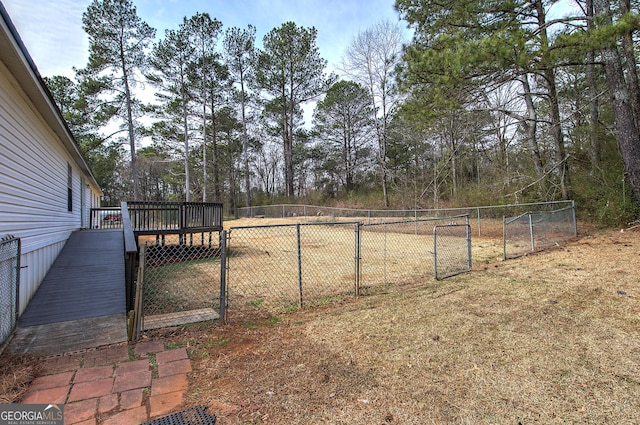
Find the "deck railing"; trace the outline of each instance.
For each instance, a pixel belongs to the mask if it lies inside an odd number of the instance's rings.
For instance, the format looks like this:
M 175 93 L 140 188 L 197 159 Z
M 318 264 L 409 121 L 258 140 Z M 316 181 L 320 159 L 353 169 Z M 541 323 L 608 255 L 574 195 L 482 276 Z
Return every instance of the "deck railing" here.
M 186 233 L 216 230 L 222 230 L 223 207 L 221 203 L 173 202 L 129 201 L 127 205 L 132 227 L 136 234 Z M 92 228 L 122 228 L 122 209 L 115 207 L 91 208 L 91 218 Z

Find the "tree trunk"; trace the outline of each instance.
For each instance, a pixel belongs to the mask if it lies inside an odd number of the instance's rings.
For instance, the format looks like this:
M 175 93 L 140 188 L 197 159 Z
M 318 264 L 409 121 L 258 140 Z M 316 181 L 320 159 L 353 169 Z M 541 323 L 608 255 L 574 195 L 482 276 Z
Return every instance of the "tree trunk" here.
M 295 195 L 295 182 L 293 162 L 294 122 L 294 109 L 293 90 L 292 92 L 290 101 L 287 131 L 287 145 L 286 160 L 287 174 L 288 178 L 286 183 L 287 187 L 287 197 L 292 200 Z M 293 83 L 290 84 L 293 88 Z
M 206 151 L 207 143 L 206 108 L 206 104 L 203 100 L 203 144 L 202 148 L 203 156 L 203 177 L 202 202 L 207 202 L 207 188 L 208 184 L 207 161 L 207 149 Z
M 589 105 L 589 125 L 590 157 L 592 174 L 597 173 L 600 168 L 601 157 L 600 156 L 600 148 L 598 136 L 599 106 L 597 90 L 597 78 L 595 66 L 595 51 L 590 49 L 587 56 L 586 75 L 588 85 Z M 587 30 L 590 31 L 593 29 L 593 0 L 587 0 L 586 4 L 587 10 Z
M 217 144 L 217 126 L 215 108 L 214 99 L 212 95 L 211 100 L 211 119 L 212 127 L 211 131 L 212 143 L 212 168 L 213 178 L 214 192 L 215 202 L 222 202 L 221 195 L 220 181 L 219 174 L 219 162 Z
M 191 198 L 190 178 L 189 165 L 189 145 L 188 124 L 188 120 L 186 106 L 185 104 L 183 107 L 183 132 L 185 151 L 185 198 L 186 202 L 190 202 Z
M 637 63 L 634 48 L 633 34 L 631 30 L 622 36 L 622 49 L 625 60 L 625 67 L 629 90 L 631 103 L 637 128 L 640 128 L 640 83 L 637 70 Z M 627 13 L 631 11 L 631 6 L 629 0 L 620 0 L 620 7 L 623 13 Z
M 123 52 L 121 57 L 122 61 L 122 68 L 125 92 L 127 112 L 127 121 L 129 142 L 131 154 L 131 167 L 133 184 L 134 200 L 136 201 L 140 200 L 139 191 L 139 183 L 136 157 L 135 134 L 133 115 L 133 108 L 131 92 L 130 90 L 126 65 L 124 59 L 124 54 Z
M 241 68 L 240 73 L 241 97 L 241 107 L 242 129 L 242 136 L 244 171 L 245 199 L 245 207 L 250 209 L 251 205 L 250 179 L 249 168 L 249 157 L 248 138 L 246 120 L 246 95 L 244 83 L 244 74 Z
M 549 44 L 546 27 L 546 14 L 542 0 L 535 0 L 535 5 L 539 29 L 540 29 L 540 41 L 543 58 L 543 74 L 547 87 L 548 92 L 547 94 L 550 110 L 551 133 L 555 144 L 555 154 L 559 175 L 559 180 L 561 188 L 562 199 L 566 200 L 569 199 L 569 191 L 570 179 L 561 123 L 557 91 L 555 79 L 555 72 L 548 56 L 549 48 Z
M 544 175 L 543 167 L 544 168 L 538 146 L 537 141 L 537 114 L 533 100 L 529 83 L 528 75 L 524 75 L 520 78 L 524 91 L 523 95 L 527 109 L 527 117 L 523 124 L 526 135 L 526 139 L 532 158 L 532 160 L 537 177 L 540 178 Z
M 601 55 L 604 66 L 607 83 L 611 97 L 615 123 L 615 133 L 623 160 L 625 173 L 632 189 L 635 204 L 640 203 L 640 135 L 636 126 L 630 97 L 624 77 L 621 59 L 616 45 L 613 44 L 602 49 Z M 608 0 L 594 0 L 594 14 L 606 25 L 611 25 L 611 17 L 610 4 Z

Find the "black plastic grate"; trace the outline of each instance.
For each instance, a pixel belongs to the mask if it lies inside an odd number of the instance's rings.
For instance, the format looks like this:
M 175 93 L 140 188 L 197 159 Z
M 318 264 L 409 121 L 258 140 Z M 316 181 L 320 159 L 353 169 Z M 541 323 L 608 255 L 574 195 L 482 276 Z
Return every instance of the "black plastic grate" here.
M 196 406 L 180 412 L 177 412 L 161 418 L 158 418 L 140 425 L 215 425 L 216 419 L 216 415 L 211 415 L 205 412 L 207 406 Z

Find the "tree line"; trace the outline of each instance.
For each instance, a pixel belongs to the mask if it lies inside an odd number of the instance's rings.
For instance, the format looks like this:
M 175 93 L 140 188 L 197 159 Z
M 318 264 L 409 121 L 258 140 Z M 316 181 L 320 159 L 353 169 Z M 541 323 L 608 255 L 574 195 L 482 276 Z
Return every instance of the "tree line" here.
M 230 207 L 299 200 L 316 203 L 387 208 L 429 208 L 568 199 L 575 199 L 587 218 L 610 223 L 637 218 L 640 195 L 640 90 L 637 67 L 639 17 L 635 1 L 585 0 L 572 3 L 537 0 L 462 0 L 450 2 L 395 0 L 399 23 L 382 21 L 353 35 L 339 67 L 340 77 L 329 72 L 316 44 L 317 30 L 286 22 L 268 32 L 257 47 L 255 26 L 225 28 L 207 13 L 197 13 L 156 39 L 156 31 L 139 18 L 132 0 L 94 0 L 83 15 L 83 27 L 89 38 L 89 61 L 72 79 L 59 76 L 45 79 L 104 191 L 106 205 L 129 199 L 223 202 Z M 311 123 L 304 122 L 304 106 L 315 105 Z M 412 40 L 403 39 L 402 23 L 412 31 Z

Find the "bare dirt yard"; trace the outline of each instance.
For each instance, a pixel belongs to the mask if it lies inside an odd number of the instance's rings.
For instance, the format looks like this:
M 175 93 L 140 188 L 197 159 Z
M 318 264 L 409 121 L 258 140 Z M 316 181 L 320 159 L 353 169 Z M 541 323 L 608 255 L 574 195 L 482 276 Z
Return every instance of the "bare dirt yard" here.
M 185 408 L 205 404 L 218 418 L 218 425 L 263 424 L 636 424 L 640 423 L 640 228 L 624 231 L 583 229 L 578 239 L 550 250 L 501 262 L 501 244 L 494 239 L 473 238 L 474 271 L 441 281 L 427 278 L 402 285 L 385 287 L 360 298 L 336 297 L 321 305 L 259 319 L 236 315 L 228 325 L 205 323 L 148 332 L 144 338 L 163 341 L 169 347 L 187 347 L 193 366 Z M 16 401 L 37 372 L 37 363 L 0 355 L 0 391 L 6 403 Z
M 474 258 L 474 271 L 442 281 L 428 279 L 355 299 L 349 298 L 261 320 L 233 320 L 230 325 L 202 324 L 148 333 L 145 337 L 188 349 L 193 366 L 187 404 L 208 405 L 220 424 L 489 424 L 640 424 L 640 231 L 636 229 L 625 232 L 591 230 L 574 241 L 551 250 L 503 262 L 498 259 L 500 250 Z M 490 247 L 491 242 L 476 238 L 473 243 Z

